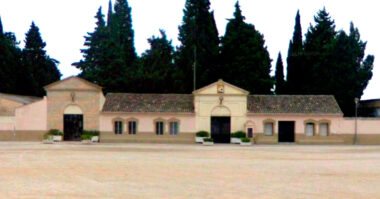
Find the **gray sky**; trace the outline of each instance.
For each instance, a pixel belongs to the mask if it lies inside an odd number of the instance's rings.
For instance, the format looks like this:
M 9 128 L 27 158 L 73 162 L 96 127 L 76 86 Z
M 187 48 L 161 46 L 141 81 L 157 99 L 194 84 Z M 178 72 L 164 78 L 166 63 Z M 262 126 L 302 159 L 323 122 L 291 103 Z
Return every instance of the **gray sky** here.
M 359 28 L 363 40 L 368 41 L 366 53 L 375 55 L 374 75 L 367 88 L 362 99 L 380 98 L 380 70 L 377 66 L 377 58 L 380 58 L 380 47 L 380 29 L 375 19 L 380 19 L 380 14 L 377 1 L 369 0 L 358 1 L 354 0 L 315 0 L 311 1 L 299 0 L 267 0 L 263 1 L 253 0 L 240 0 L 240 5 L 247 22 L 254 24 L 259 31 L 263 33 L 272 59 L 272 69 L 274 67 L 278 52 L 282 52 L 285 66 L 289 41 L 292 36 L 296 11 L 300 9 L 303 34 L 305 34 L 317 11 L 325 6 L 336 23 L 337 30 L 342 29 L 348 31 L 350 20 Z M 39 26 L 42 36 L 47 45 L 46 50 L 51 57 L 60 61 L 59 69 L 65 78 L 80 73 L 71 64 L 81 59 L 80 49 L 83 48 L 84 38 L 87 32 L 93 32 L 95 25 L 94 17 L 99 6 L 103 6 L 103 13 L 106 14 L 108 9 L 108 0 L 0 0 L 0 13 L 5 31 L 15 32 L 18 40 L 23 42 L 32 20 Z M 173 45 L 179 45 L 177 40 L 178 34 L 178 25 L 182 22 L 183 11 L 185 0 L 127 0 L 132 8 L 133 27 L 135 31 L 135 44 L 138 55 L 150 47 L 146 40 L 153 35 L 158 35 L 160 27 L 165 29 L 169 38 L 173 40 Z M 211 0 L 211 7 L 215 12 L 215 17 L 220 35 L 224 35 L 227 19 L 232 17 L 236 0 Z

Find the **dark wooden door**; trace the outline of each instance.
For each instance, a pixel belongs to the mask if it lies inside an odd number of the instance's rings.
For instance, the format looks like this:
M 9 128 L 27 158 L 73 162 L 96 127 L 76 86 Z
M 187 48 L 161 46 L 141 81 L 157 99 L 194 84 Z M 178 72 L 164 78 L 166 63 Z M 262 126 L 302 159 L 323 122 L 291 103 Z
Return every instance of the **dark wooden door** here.
M 67 114 L 65 114 L 64 117 L 64 140 L 67 141 L 80 141 L 83 130 L 83 115 Z
M 230 117 L 212 117 L 211 120 L 211 136 L 213 139 L 215 143 L 230 143 Z
M 295 140 L 295 122 L 293 121 L 280 121 L 279 124 L 278 130 L 279 134 L 278 141 L 281 142 L 294 142 Z

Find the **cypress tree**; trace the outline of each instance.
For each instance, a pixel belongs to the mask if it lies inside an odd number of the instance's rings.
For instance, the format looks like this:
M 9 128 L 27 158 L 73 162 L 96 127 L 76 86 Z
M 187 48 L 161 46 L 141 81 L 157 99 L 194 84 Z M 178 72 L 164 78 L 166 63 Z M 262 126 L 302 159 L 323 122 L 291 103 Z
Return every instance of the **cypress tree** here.
M 275 83 L 276 87 L 275 92 L 277 94 L 284 94 L 285 92 L 285 83 L 284 76 L 283 65 L 281 53 L 279 52 L 277 59 L 276 65 L 275 78 Z
M 293 37 L 289 44 L 288 54 L 287 61 L 287 83 L 286 81 L 287 92 L 290 94 L 300 94 L 306 89 L 302 87 L 302 82 L 306 82 L 304 81 L 305 74 L 303 73 L 304 63 L 304 54 L 302 34 L 301 19 L 299 9 L 296 14 L 295 23 Z
M 113 13 L 112 2 L 113 1 L 109 0 L 109 4 L 107 18 L 107 25 L 110 26 L 111 26 L 112 22 Z
M 38 96 L 43 96 L 45 93 L 43 87 L 51 83 L 59 80 L 61 75 L 57 67 L 57 65 L 59 62 L 49 57 L 44 49 L 46 44 L 42 39 L 38 28 L 33 21 L 27 34 L 26 32 L 25 46 L 22 52 L 24 72 L 25 70 L 25 75 L 30 77 L 30 84 L 26 84 L 25 86 L 30 86 L 30 90 L 26 94 Z
M 181 42 L 181 46 L 179 47 L 176 62 L 177 66 L 181 68 L 183 72 L 181 77 L 180 75 L 177 79 L 183 79 L 182 92 L 190 92 L 193 88 L 193 78 L 194 62 L 196 66 L 196 88 L 202 87 L 217 80 L 218 78 L 214 72 L 218 66 L 219 42 L 218 32 L 216 28 L 213 12 L 210 12 L 210 4 L 209 0 L 186 0 L 182 25 L 179 28 L 179 41 Z
M 141 77 L 139 78 L 141 82 L 139 85 L 142 87 L 140 91 L 147 93 L 170 93 L 174 89 L 173 80 L 173 76 L 176 71 L 173 63 L 173 59 L 174 49 L 170 41 L 168 41 L 167 37 L 164 31 L 160 30 L 161 37 L 157 37 L 153 36 L 152 38 L 148 39 L 150 45 L 150 49 L 146 51 L 142 54 L 141 61 L 142 66 L 141 68 Z
M 222 64 L 222 69 L 223 79 L 249 91 L 255 94 L 267 94 L 271 93 L 271 89 L 273 86 L 273 79 L 270 77 L 271 61 L 269 54 L 265 45 L 265 41 L 263 35 L 255 29 L 254 25 L 245 23 L 244 21 L 245 17 L 243 16 L 238 2 L 235 5 L 234 18 L 229 20 L 224 37 L 222 38 L 221 47 L 221 55 L 220 59 Z

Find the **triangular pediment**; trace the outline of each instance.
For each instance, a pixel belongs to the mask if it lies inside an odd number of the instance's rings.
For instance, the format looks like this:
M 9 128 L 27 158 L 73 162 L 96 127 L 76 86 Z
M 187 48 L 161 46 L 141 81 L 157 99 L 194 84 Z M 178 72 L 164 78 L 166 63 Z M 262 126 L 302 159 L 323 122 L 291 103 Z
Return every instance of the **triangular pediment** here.
M 226 82 L 222 80 L 220 80 L 216 82 L 204 87 L 194 91 L 193 94 L 198 95 L 213 95 L 217 94 L 236 95 L 247 95 L 250 93 L 249 92 L 245 90 L 233 85 Z
M 44 87 L 46 91 L 51 90 L 92 90 L 101 91 L 102 89 L 101 87 L 88 81 L 78 77 L 71 77 L 55 82 Z

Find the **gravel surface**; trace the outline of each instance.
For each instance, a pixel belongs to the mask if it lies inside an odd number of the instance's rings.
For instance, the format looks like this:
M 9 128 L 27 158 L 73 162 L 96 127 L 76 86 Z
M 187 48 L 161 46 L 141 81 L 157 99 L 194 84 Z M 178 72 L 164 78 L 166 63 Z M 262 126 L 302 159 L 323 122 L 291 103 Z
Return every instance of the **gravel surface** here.
M 79 143 L 65 143 L 55 144 L 0 142 L 0 198 L 12 199 L 49 198 L 89 198 L 93 199 L 102 198 L 166 198 L 281 198 L 295 199 L 300 198 L 380 198 L 380 146 L 306 146 L 292 145 L 254 146 L 244 147 L 233 145 L 216 145 L 212 146 L 190 145 L 142 144 L 103 144 L 83 145 Z

